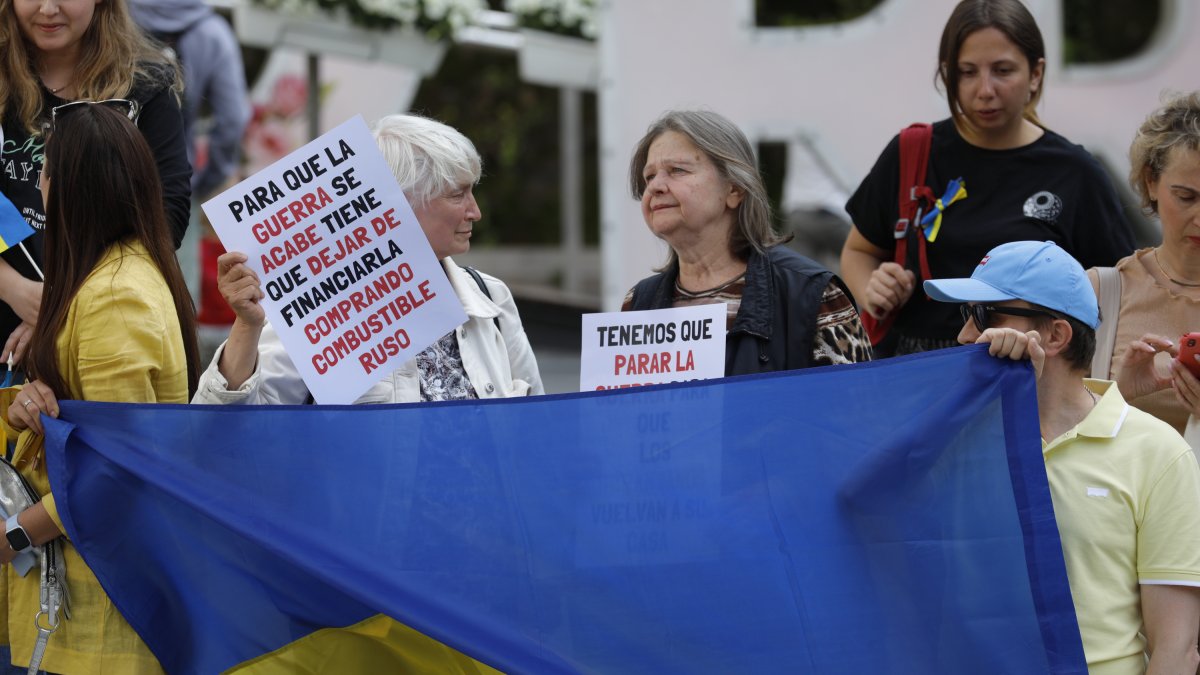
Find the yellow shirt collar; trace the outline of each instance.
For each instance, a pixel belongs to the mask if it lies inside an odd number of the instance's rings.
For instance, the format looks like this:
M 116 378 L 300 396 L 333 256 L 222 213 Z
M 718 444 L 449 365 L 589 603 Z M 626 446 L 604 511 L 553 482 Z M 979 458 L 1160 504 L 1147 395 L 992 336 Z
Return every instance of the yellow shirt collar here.
M 1100 397 L 1091 412 L 1077 425 L 1049 443 L 1043 442 L 1044 453 L 1061 444 L 1080 436 L 1094 438 L 1112 438 L 1116 436 L 1128 415 L 1129 407 L 1113 381 L 1086 378 L 1082 381 L 1086 388 Z

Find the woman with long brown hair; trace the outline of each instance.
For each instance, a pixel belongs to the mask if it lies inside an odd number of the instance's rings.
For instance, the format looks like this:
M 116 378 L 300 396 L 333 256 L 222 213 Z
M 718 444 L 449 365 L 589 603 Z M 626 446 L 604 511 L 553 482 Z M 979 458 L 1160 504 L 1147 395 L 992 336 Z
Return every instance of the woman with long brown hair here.
M 116 100 L 99 103 L 76 102 L 53 109 L 42 186 L 46 216 L 45 288 L 26 364 L 31 380 L 12 398 L 3 421 L 8 438 L 16 440 L 14 463 L 43 499 L 8 520 L 5 541 L 0 541 L 0 563 L 8 563 L 23 549 L 43 545 L 65 534 L 45 470 L 41 415 L 57 416 L 59 399 L 144 403 L 186 403 L 197 384 L 199 369 L 193 306 L 174 256 L 153 154 L 132 120 L 139 113 L 136 101 Z M 42 667 L 55 673 L 96 672 L 101 664 L 123 673 L 159 672 L 157 661 L 110 602 L 93 574 L 69 542 L 63 545 L 72 616 L 50 637 Z M 19 576 L 10 565 L 4 568 L 7 630 L 14 663 L 28 663 L 36 634 L 30 623 L 39 611 L 39 575 Z
M 1020 0 L 963 0 L 954 9 L 941 35 L 936 78 L 945 90 L 950 117 L 932 124 L 927 156 L 912 158 L 927 169 L 924 183 L 915 190 L 928 196 L 922 199 L 925 224 L 900 221 L 901 141 L 894 137 L 845 207 L 853 223 L 841 255 L 841 274 L 863 313 L 883 325 L 894 316 L 890 334 L 895 340 L 896 355 L 954 346 L 962 321 L 955 306 L 929 301 L 914 270 L 935 279 L 968 277 L 985 253 L 1001 244 L 1019 240 L 1054 241 L 1086 267 L 1111 264 L 1133 250 L 1133 239 L 1112 182 L 1099 163 L 1084 149 L 1046 127 L 1037 116 L 1037 105 L 1045 88 L 1046 64 L 1044 39 L 1032 15 Z M 896 261 L 901 242 L 906 260 Z M 965 183 L 965 191 L 950 190 Z
M 181 82 L 176 67 L 165 56 L 161 46 L 150 40 L 133 22 L 126 0 L 0 0 L 0 119 L 3 125 L 3 170 L 0 174 L 0 190 L 17 208 L 36 232 L 21 244 L 0 254 L 0 371 L 11 357 L 20 372 L 22 357 L 38 319 L 46 217 L 39 190 L 45 143 L 44 129 L 52 108 L 74 101 L 97 101 L 116 98 L 136 100 L 141 110 L 138 126 L 151 148 L 162 184 L 162 199 L 175 247 L 179 247 L 189 220 L 191 204 L 190 169 L 180 105 Z

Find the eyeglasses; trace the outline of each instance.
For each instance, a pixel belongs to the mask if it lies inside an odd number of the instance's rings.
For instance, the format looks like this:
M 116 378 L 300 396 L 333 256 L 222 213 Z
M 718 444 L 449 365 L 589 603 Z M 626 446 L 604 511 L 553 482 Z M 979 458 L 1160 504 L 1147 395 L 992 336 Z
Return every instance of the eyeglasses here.
M 1048 311 L 1016 307 L 1000 307 L 989 305 L 963 303 L 959 306 L 960 314 L 964 323 L 972 319 L 977 329 L 982 332 L 989 328 L 991 323 L 991 314 L 998 314 L 1028 317 L 1048 317 L 1057 319 L 1062 317 Z
M 102 105 L 113 109 L 121 113 L 136 124 L 140 115 L 140 105 L 137 101 L 130 99 L 113 98 L 99 101 L 90 101 L 82 100 L 70 102 L 51 108 L 51 117 L 49 122 L 42 125 L 43 135 L 54 130 L 58 118 L 74 110 L 79 109 L 83 106 L 92 105 Z

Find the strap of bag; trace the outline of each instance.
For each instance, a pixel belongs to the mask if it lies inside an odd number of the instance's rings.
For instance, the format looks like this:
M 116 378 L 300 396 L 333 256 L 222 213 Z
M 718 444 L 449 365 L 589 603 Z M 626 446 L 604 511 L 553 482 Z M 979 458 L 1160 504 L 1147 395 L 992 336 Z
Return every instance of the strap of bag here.
M 900 185 L 897 223 L 894 231 L 897 241 L 895 261 L 902 266 L 907 266 L 907 246 L 910 236 L 915 236 L 918 242 L 920 274 L 917 282 L 931 278 L 926 257 L 926 241 L 919 231 L 922 202 L 931 203 L 936 199 L 932 191 L 925 183 L 932 137 L 932 125 L 925 123 L 915 123 L 901 131 L 899 142 L 900 157 L 899 174 Z
M 55 539 L 44 546 L 42 561 L 42 572 L 40 584 L 40 611 L 35 617 L 34 623 L 38 632 L 27 671 L 28 675 L 38 675 L 50 636 L 59 628 L 60 610 L 66 618 L 70 620 L 70 597 L 65 581 L 65 570 L 61 567 L 65 561 L 63 557 L 60 539 Z
M 484 295 L 490 300 L 492 299 L 490 291 L 487 287 L 486 284 L 479 273 L 475 268 L 468 266 L 461 267 L 471 276 Z
M 1091 367 L 1091 377 L 1098 379 L 1110 379 L 1112 357 L 1116 340 L 1117 318 L 1120 309 L 1121 281 L 1118 271 L 1113 267 L 1096 267 L 1098 278 L 1098 296 L 1101 320 L 1096 337 L 1097 344 Z
M 922 202 L 933 203 L 935 196 L 925 183 L 932 137 L 932 125 L 925 123 L 914 123 L 901 131 L 899 137 L 899 164 L 898 219 L 894 227 L 895 247 L 894 261 L 902 267 L 907 267 L 909 238 L 916 237 L 918 244 L 918 260 L 919 272 L 917 282 L 931 278 L 926 251 L 926 243 L 919 226 Z M 873 345 L 878 345 L 884 338 L 894 322 L 897 312 L 893 311 L 878 321 L 868 313 L 863 313 L 861 319 Z
M 28 672 L 35 675 L 40 671 L 40 667 L 49 638 L 58 628 L 61 613 L 65 618 L 70 619 L 70 599 L 65 574 L 65 560 L 62 554 L 62 542 L 60 537 L 34 549 L 40 559 L 39 610 L 33 620 L 38 633 L 32 654 Z M 19 513 L 39 500 L 38 493 L 25 477 L 6 459 L 0 457 L 0 511 L 7 513 Z
M 489 300 L 493 299 L 491 294 L 482 277 L 475 268 L 468 266 L 462 266 L 463 269 L 471 276 L 482 292 Z M 498 331 L 501 331 L 499 317 L 494 317 L 493 320 Z

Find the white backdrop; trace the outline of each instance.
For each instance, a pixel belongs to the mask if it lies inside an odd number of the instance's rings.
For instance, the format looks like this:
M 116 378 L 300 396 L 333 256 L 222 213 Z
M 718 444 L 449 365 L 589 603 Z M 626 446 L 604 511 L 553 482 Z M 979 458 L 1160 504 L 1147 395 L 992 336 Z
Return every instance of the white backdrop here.
M 888 0 L 866 16 L 834 26 L 801 29 L 755 28 L 753 0 L 609 0 L 604 5 L 600 46 L 601 227 L 604 309 L 616 310 L 627 289 L 664 261 L 666 247 L 647 232 L 637 204 L 629 194 L 627 174 L 631 150 L 651 122 L 664 111 L 677 108 L 708 108 L 730 117 L 755 141 L 805 141 L 827 161 L 833 181 L 854 190 L 890 137 L 909 122 L 938 120 L 949 115 L 945 100 L 933 86 L 938 42 L 943 25 L 958 0 Z M 1187 38 L 1200 33 L 1200 12 L 1194 0 L 1163 0 L 1165 17 L 1149 50 L 1133 59 L 1100 67 L 1062 67 L 1061 9 L 1057 0 L 1025 0 L 1038 21 L 1047 44 L 1047 81 L 1040 114 L 1047 125 L 1086 147 L 1122 174 L 1127 170 L 1126 149 L 1136 127 L 1158 102 L 1162 91 L 1200 89 L 1200 41 Z

